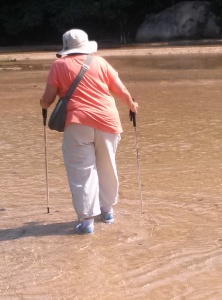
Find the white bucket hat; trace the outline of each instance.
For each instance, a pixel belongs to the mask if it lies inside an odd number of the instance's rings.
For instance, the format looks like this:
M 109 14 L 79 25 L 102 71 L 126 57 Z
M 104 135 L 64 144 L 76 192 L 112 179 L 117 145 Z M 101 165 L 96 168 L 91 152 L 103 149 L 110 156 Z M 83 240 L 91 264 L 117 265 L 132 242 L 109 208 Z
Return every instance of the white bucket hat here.
M 63 49 L 59 52 L 57 54 L 58 57 L 61 57 L 63 55 L 78 53 L 82 53 L 87 54 L 91 53 L 96 52 L 98 47 L 96 42 L 94 41 L 90 41 L 88 40 L 88 36 L 83 30 L 77 29 L 73 29 L 68 31 L 63 35 Z

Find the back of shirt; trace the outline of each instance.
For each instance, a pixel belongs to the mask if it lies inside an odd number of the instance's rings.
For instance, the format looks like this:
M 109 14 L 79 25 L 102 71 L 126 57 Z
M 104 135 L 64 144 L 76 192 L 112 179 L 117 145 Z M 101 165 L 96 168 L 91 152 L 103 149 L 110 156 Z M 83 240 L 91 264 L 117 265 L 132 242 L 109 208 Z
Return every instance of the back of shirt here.
M 104 58 L 98 56 L 94 56 L 87 71 L 74 92 L 69 101 L 67 109 L 66 126 L 67 126 L 71 123 L 76 123 L 88 126 L 110 133 L 118 133 L 122 132 L 121 124 L 115 102 L 109 90 L 110 85 L 115 81 L 118 76 L 118 74 Z M 47 82 L 54 86 L 58 87 L 59 91 L 58 93 L 60 97 L 64 96 L 69 87 L 78 74 L 88 55 L 72 55 L 56 60 L 53 64 L 50 70 Z

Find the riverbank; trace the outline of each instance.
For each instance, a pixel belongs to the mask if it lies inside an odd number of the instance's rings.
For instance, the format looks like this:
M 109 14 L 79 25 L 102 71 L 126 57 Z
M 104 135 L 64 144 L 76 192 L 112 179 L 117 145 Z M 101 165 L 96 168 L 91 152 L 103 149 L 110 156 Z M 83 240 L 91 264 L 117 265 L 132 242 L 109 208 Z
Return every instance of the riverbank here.
M 222 53 L 222 40 L 204 40 L 200 41 L 180 41 L 176 42 L 156 43 L 142 44 L 118 45 L 114 45 L 110 44 L 110 47 L 99 44 L 98 50 L 97 54 L 103 56 L 122 56 L 153 55 L 167 55 L 190 54 L 206 54 L 204 53 L 218 54 Z M 55 53 L 61 49 L 61 47 L 56 45 L 52 46 L 46 46 L 18 47 L 0 47 L 0 61 L 4 61 L 8 59 L 12 60 L 32 60 L 47 59 L 51 60 L 55 59 Z

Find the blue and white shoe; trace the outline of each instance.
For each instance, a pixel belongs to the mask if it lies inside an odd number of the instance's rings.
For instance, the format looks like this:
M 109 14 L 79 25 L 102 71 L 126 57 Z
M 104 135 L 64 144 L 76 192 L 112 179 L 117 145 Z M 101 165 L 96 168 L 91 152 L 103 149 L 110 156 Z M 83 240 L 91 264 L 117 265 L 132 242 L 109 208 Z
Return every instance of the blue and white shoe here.
M 87 234 L 92 234 L 94 231 L 94 225 L 84 226 L 83 227 L 83 223 L 81 223 L 77 225 L 75 229 L 75 232 L 80 235 Z
M 114 222 L 114 215 L 113 210 L 112 210 L 108 212 L 104 212 L 102 208 L 101 209 L 101 218 L 104 223 L 113 224 Z

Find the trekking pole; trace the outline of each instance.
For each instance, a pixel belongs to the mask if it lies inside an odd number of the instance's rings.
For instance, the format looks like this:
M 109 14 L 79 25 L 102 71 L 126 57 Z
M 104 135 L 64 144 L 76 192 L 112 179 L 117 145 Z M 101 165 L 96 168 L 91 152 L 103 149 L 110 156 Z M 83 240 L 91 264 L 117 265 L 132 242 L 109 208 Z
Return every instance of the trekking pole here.
M 139 191 L 140 197 L 140 201 L 141 215 L 143 212 L 142 195 L 141 183 L 140 168 L 139 162 L 138 145 L 137 133 L 136 126 L 136 113 L 131 111 L 131 110 L 129 111 L 130 121 L 133 121 L 133 125 L 135 132 L 135 138 L 136 154 L 137 165 L 138 177 Z
M 46 185 L 47 201 L 47 213 L 49 213 L 49 196 L 48 179 L 48 168 L 47 151 L 47 142 L 46 127 L 47 113 L 47 109 L 42 109 L 43 122 L 44 128 L 44 136 L 45 152 L 45 162 L 46 178 Z

